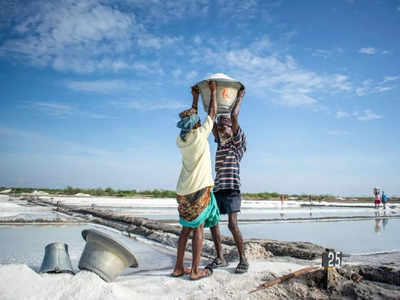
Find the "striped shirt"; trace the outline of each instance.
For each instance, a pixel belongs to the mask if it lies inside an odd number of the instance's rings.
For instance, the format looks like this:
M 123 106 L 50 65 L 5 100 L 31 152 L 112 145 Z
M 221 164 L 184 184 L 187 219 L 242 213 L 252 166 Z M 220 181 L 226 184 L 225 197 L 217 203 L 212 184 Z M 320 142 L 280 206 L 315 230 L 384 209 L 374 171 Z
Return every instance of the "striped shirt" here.
M 240 162 L 244 153 L 246 150 L 246 137 L 243 131 L 239 127 L 237 135 L 233 137 L 231 141 L 224 145 L 221 145 L 218 138 L 216 140 L 218 147 L 216 152 L 215 167 L 216 175 L 214 183 L 214 191 L 229 189 L 240 190 Z

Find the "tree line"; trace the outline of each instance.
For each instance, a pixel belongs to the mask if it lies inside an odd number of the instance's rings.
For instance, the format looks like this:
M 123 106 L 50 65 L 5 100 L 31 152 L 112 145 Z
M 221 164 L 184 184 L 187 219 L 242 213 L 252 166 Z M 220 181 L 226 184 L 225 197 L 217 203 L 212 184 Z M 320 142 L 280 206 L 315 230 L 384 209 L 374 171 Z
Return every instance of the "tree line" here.
M 0 191 L 11 189 L 13 194 L 31 193 L 35 190 L 45 192 L 51 195 L 66 195 L 87 194 L 93 196 L 131 197 L 172 198 L 176 198 L 176 192 L 171 190 L 156 189 L 148 190 L 138 190 L 134 189 L 130 190 L 116 190 L 110 187 L 104 188 L 90 188 L 86 189 L 77 187 L 67 186 L 66 188 L 62 189 L 36 188 L 18 187 L 0 187 Z M 276 200 L 280 199 L 281 194 L 276 192 L 263 192 L 261 193 L 242 193 L 242 197 L 245 199 L 254 200 L 259 200 L 272 199 Z M 308 200 L 310 195 L 308 194 L 285 194 L 285 200 Z M 311 195 L 313 201 L 335 200 L 336 196 L 328 194 L 317 195 L 317 194 Z M 373 197 L 354 197 L 360 201 L 370 201 Z M 346 197 L 347 201 L 353 197 Z M 396 198 L 392 198 L 394 201 Z

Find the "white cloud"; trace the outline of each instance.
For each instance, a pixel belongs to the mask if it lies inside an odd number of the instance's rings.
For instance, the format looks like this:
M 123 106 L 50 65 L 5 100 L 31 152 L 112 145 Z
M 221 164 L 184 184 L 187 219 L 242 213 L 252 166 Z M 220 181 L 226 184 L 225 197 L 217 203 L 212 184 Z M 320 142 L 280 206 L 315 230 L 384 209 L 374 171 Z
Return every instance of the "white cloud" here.
M 391 52 L 387 50 L 383 50 L 385 51 L 382 51 L 383 56 L 384 55 L 391 54 Z
M 361 48 L 359 51 L 359 53 L 364 54 L 372 55 L 376 53 L 376 49 L 372 47 L 368 47 L 366 48 Z
M 383 118 L 383 115 L 379 115 L 373 112 L 369 109 L 365 109 L 367 110 L 364 110 L 363 114 L 358 115 L 357 119 L 361 121 L 366 121 L 379 119 Z
M 315 108 L 322 105 L 315 96 L 316 93 L 329 93 L 348 92 L 354 90 L 347 75 L 341 74 L 320 74 L 308 70 L 300 66 L 293 56 L 287 54 L 267 37 L 264 37 L 243 47 L 237 45 L 232 42 L 220 41 L 220 47 L 212 45 L 207 39 L 202 47 L 193 48 L 191 52 L 191 63 L 210 65 L 215 69 L 219 69 L 233 77 L 238 78 L 258 96 L 265 97 L 265 93 L 274 93 L 267 97 L 277 103 L 287 106 L 295 107 L 304 105 Z
M 11 23 L 16 25 L 10 28 L 12 38 L 8 38 L 0 47 L 0 53 L 20 59 L 37 66 L 49 66 L 60 71 L 70 71 L 82 73 L 87 73 L 97 71 L 112 71 L 117 72 L 121 70 L 135 68 L 138 64 L 143 66 L 149 64 L 148 70 L 152 70 L 152 63 L 145 63 L 141 57 L 144 51 L 158 50 L 168 47 L 173 47 L 182 41 L 182 37 L 166 36 L 157 36 L 148 32 L 144 25 L 138 21 L 136 15 L 127 8 L 123 11 L 118 9 L 119 5 L 112 5 L 106 1 L 92 0 L 68 0 L 61 2 L 43 1 L 27 4 L 29 12 L 27 16 L 15 17 Z M 124 7 L 126 8 L 144 5 L 141 1 L 133 1 Z M 170 10 L 176 8 L 178 4 L 173 4 Z
M 266 91 L 274 93 L 276 96 L 270 98 L 279 103 L 286 106 L 315 106 L 320 102 L 312 95 L 317 92 L 334 93 L 352 91 L 352 86 L 347 76 L 342 74 L 327 74 L 321 75 L 305 69 L 300 66 L 292 56 L 288 55 L 281 55 L 278 48 L 265 36 L 263 39 L 257 40 L 245 47 L 234 47 L 221 41 L 224 47 L 199 47 L 192 51 L 192 62 L 197 64 L 202 63 L 211 65 L 215 68 L 223 70 L 233 77 L 238 78 L 257 95 L 264 96 Z
M 108 68 L 123 68 L 125 63 L 119 59 L 113 60 L 104 58 L 103 54 L 114 53 L 120 53 L 128 50 L 132 45 L 131 35 L 136 31 L 137 26 L 134 15 L 125 14 L 111 7 L 106 6 L 94 0 L 71 0 L 63 2 L 39 2 L 31 7 L 31 14 L 26 18 L 18 21 L 17 25 L 13 28 L 13 34 L 15 38 L 6 40 L 1 49 L 38 65 L 50 65 L 59 70 L 71 70 L 79 72 L 90 72 L 97 69 Z

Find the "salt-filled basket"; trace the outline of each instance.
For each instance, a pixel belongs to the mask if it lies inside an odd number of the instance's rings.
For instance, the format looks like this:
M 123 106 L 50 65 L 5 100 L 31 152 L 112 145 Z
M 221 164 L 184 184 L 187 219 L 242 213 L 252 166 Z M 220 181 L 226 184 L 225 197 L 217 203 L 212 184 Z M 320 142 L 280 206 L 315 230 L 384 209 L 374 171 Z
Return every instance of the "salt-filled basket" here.
M 222 73 L 217 73 L 209 76 L 205 79 L 196 84 L 199 87 L 204 109 L 207 114 L 209 106 L 210 100 L 210 92 L 208 82 L 213 80 L 217 82 L 216 96 L 217 106 L 217 113 L 231 113 L 236 99 L 238 90 L 242 87 L 244 87 L 242 83 Z

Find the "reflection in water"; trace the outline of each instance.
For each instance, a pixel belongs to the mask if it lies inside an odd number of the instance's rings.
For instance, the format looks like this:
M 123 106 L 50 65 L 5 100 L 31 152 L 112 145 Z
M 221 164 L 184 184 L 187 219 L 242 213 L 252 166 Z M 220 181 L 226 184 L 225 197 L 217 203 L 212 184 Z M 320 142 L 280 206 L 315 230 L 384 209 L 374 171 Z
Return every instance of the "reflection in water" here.
M 380 211 L 375 211 L 375 229 L 375 233 L 379 233 L 385 230 L 387 226 L 389 219 L 386 214 L 386 211 L 384 211 L 382 215 Z
M 280 213 L 280 217 L 283 218 L 285 214 L 284 215 L 283 202 L 284 197 L 281 196 L 281 202 Z
M 383 230 L 385 230 L 388 223 L 389 218 L 388 220 L 388 218 L 384 218 L 382 221 Z
M 378 233 L 381 231 L 381 226 L 380 224 L 382 220 L 381 218 L 376 218 L 375 221 L 375 232 Z

